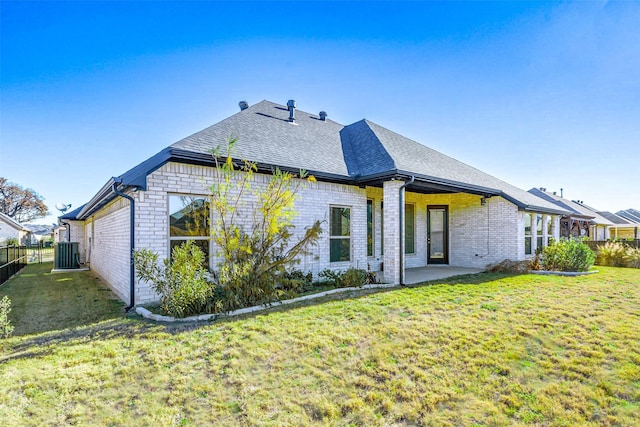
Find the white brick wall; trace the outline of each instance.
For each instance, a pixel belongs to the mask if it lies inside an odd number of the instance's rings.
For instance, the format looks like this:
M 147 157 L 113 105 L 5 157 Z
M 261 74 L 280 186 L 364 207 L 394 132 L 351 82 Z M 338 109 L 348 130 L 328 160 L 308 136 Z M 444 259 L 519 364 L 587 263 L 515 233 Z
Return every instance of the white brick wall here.
M 320 182 L 304 184 L 295 205 L 298 214 L 294 220 L 298 237 L 302 235 L 305 228 L 317 220 L 323 221 L 323 234 L 310 255 L 303 257 L 298 267 L 316 275 L 325 268 L 342 270 L 351 267 L 380 271 L 380 264 L 384 262 L 386 280 L 395 282 L 399 276 L 398 251 L 399 246 L 398 203 L 399 189 L 403 181 L 384 182 L 384 188 L 367 188 Z M 481 267 L 507 259 L 524 259 L 524 215 L 515 205 L 500 197 L 489 198 L 483 207 L 480 203 L 480 196 L 465 194 L 448 194 L 428 195 L 406 192 L 405 202 L 415 204 L 415 254 L 407 254 L 404 259 L 406 268 L 427 266 L 426 239 L 426 218 L 428 205 L 447 205 L 449 209 L 449 264 L 453 266 Z M 168 205 L 170 194 L 208 195 L 215 175 L 212 167 L 168 163 L 147 177 L 147 190 L 131 194 L 136 200 L 135 248 L 148 248 L 158 253 L 161 259 L 167 257 L 169 248 Z M 129 201 L 119 198 L 86 221 L 81 241 L 91 262 L 91 268 L 103 277 L 121 299 L 128 302 L 129 278 Z M 329 210 L 332 205 L 351 208 L 351 262 L 330 263 L 329 255 Z M 367 232 L 366 213 L 367 199 L 373 200 L 374 212 L 374 256 L 367 257 Z M 136 303 L 140 304 L 157 300 L 157 296 L 147 283 L 136 282 Z M 252 186 L 258 188 L 267 184 L 270 175 L 255 174 Z M 244 209 L 248 224 L 252 217 L 253 200 L 250 196 L 245 199 Z M 380 220 L 384 213 L 384 236 L 381 232 Z M 384 238 L 384 255 L 380 254 Z M 381 212 L 382 201 L 385 209 Z
M 85 255 L 90 255 L 90 268 L 98 274 L 109 286 L 119 298 L 128 303 L 129 299 L 130 249 L 130 218 L 129 201 L 122 198 L 117 198 L 85 222 L 85 235 L 82 241 L 87 249 Z M 91 246 L 87 245 L 91 237 Z

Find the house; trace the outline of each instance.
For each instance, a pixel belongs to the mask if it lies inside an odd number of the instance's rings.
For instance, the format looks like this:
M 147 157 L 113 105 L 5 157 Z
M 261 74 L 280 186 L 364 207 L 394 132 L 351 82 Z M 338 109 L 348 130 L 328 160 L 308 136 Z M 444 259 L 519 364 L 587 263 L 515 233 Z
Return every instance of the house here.
M 211 268 L 215 265 L 215 254 L 206 224 L 186 230 L 186 213 L 209 216 L 207 187 L 213 183 L 215 169 L 211 149 L 223 145 L 230 136 L 238 137 L 234 158 L 255 161 L 258 167 L 253 183 L 254 187 L 264 186 L 275 167 L 294 172 L 304 169 L 315 176 L 317 182 L 305 184 L 296 203 L 296 230 L 300 233 L 316 220 L 326 220 L 324 231 L 312 254 L 301 259 L 299 268 L 316 274 L 327 268 L 336 270 L 354 267 L 379 272 L 385 282 L 403 284 L 405 269 L 438 265 L 480 267 L 507 259 L 523 260 L 535 253 L 537 247 L 546 245 L 550 237 L 559 237 L 559 219 L 568 212 L 552 203 L 365 119 L 346 126 L 329 119 L 326 113 L 312 114 L 297 109 L 295 101 L 289 101 L 286 106 L 264 100 L 249 107 L 243 100 L 237 113 L 212 126 L 176 142 L 123 174 L 112 178 L 83 206 L 62 216 L 61 221 L 69 223 L 71 241 L 79 241 L 81 260 L 105 280 L 119 297 L 133 305 L 158 299 L 148 284 L 136 280 L 130 257 L 132 247 L 152 249 L 164 258 L 169 256 L 171 247 L 192 239 L 208 254 Z
M 609 234 L 608 239 L 640 239 L 640 222 L 634 222 L 618 215 L 607 211 L 599 211 L 598 214 L 606 218 L 614 224 L 609 227 Z
M 569 212 L 560 218 L 560 238 L 579 237 L 587 237 L 593 240 L 605 240 L 609 239 L 609 228 L 615 224 L 580 201 L 573 201 L 557 195 L 557 192 L 549 192 L 544 188 L 531 188 L 529 192 L 554 204 L 561 208 Z
M 16 239 L 22 243 L 28 234 L 30 230 L 24 226 L 7 215 L 3 213 L 0 213 L 0 243 L 4 243 L 7 239 Z

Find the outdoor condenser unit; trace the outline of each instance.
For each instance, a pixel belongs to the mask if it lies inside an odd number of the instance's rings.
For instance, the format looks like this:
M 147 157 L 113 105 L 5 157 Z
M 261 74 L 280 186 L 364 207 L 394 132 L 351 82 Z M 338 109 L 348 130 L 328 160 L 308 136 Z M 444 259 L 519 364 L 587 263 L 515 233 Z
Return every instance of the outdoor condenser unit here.
M 58 242 L 55 246 L 54 269 L 74 269 L 79 267 L 79 242 Z

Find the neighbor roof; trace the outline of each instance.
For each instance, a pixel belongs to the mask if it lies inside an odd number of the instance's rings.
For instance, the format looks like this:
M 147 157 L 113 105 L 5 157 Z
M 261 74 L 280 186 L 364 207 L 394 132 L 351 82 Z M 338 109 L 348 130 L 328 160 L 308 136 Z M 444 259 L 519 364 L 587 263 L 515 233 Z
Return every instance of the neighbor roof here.
M 596 224 L 609 226 L 615 224 L 607 218 L 595 212 L 590 208 L 579 203 L 569 200 L 557 195 L 538 188 L 533 188 L 528 191 L 538 197 L 539 197 L 549 201 L 570 212 L 570 216 L 587 219 Z
M 635 209 L 625 209 L 627 210 L 623 210 L 616 212 L 617 215 L 622 217 L 634 223 L 640 223 L 640 211 L 639 211 Z
M 1 220 L 9 225 L 14 228 L 21 231 L 29 231 L 29 229 L 23 226 L 23 225 L 7 215 L 1 212 L 0 213 L 0 220 Z
M 434 150 L 367 120 L 361 121 L 345 126 L 329 119 L 321 120 L 318 116 L 295 109 L 295 123 L 290 123 L 288 107 L 265 100 L 235 114 L 212 126 L 178 141 L 129 171 L 108 181 L 103 187 L 77 214 L 78 219 L 84 219 L 115 197 L 113 186 L 146 188 L 146 176 L 169 161 L 210 165 L 215 162 L 211 151 L 216 148 L 224 150 L 229 137 L 238 138 L 232 156 L 236 159 L 256 162 L 260 171 L 271 171 L 275 167 L 291 171 L 306 170 L 320 180 L 362 185 L 379 185 L 382 181 L 394 178 L 405 179 L 416 178 L 409 190 L 422 191 L 466 192 L 487 196 L 502 196 L 523 209 L 544 212 L 565 214 L 565 209 Z M 220 151 L 219 156 L 226 157 L 227 153 Z

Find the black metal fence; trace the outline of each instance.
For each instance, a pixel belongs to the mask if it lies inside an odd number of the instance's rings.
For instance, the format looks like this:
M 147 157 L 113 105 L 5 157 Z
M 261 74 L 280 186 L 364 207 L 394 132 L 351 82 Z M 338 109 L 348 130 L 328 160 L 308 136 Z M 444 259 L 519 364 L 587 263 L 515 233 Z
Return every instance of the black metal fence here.
M 2 246 L 0 249 L 0 284 L 2 284 L 28 264 L 27 263 L 27 255 L 25 246 Z
M 629 247 L 636 248 L 640 248 L 640 239 L 621 239 L 619 240 L 614 240 L 617 242 Z M 584 241 L 592 250 L 596 251 L 599 246 L 602 246 L 609 242 L 613 240 L 609 240 L 605 241 Z
M 46 241 L 48 242 L 41 242 L 33 244 L 26 245 L 27 255 L 27 263 L 33 263 L 52 262 L 54 259 L 54 249 L 53 242 Z

